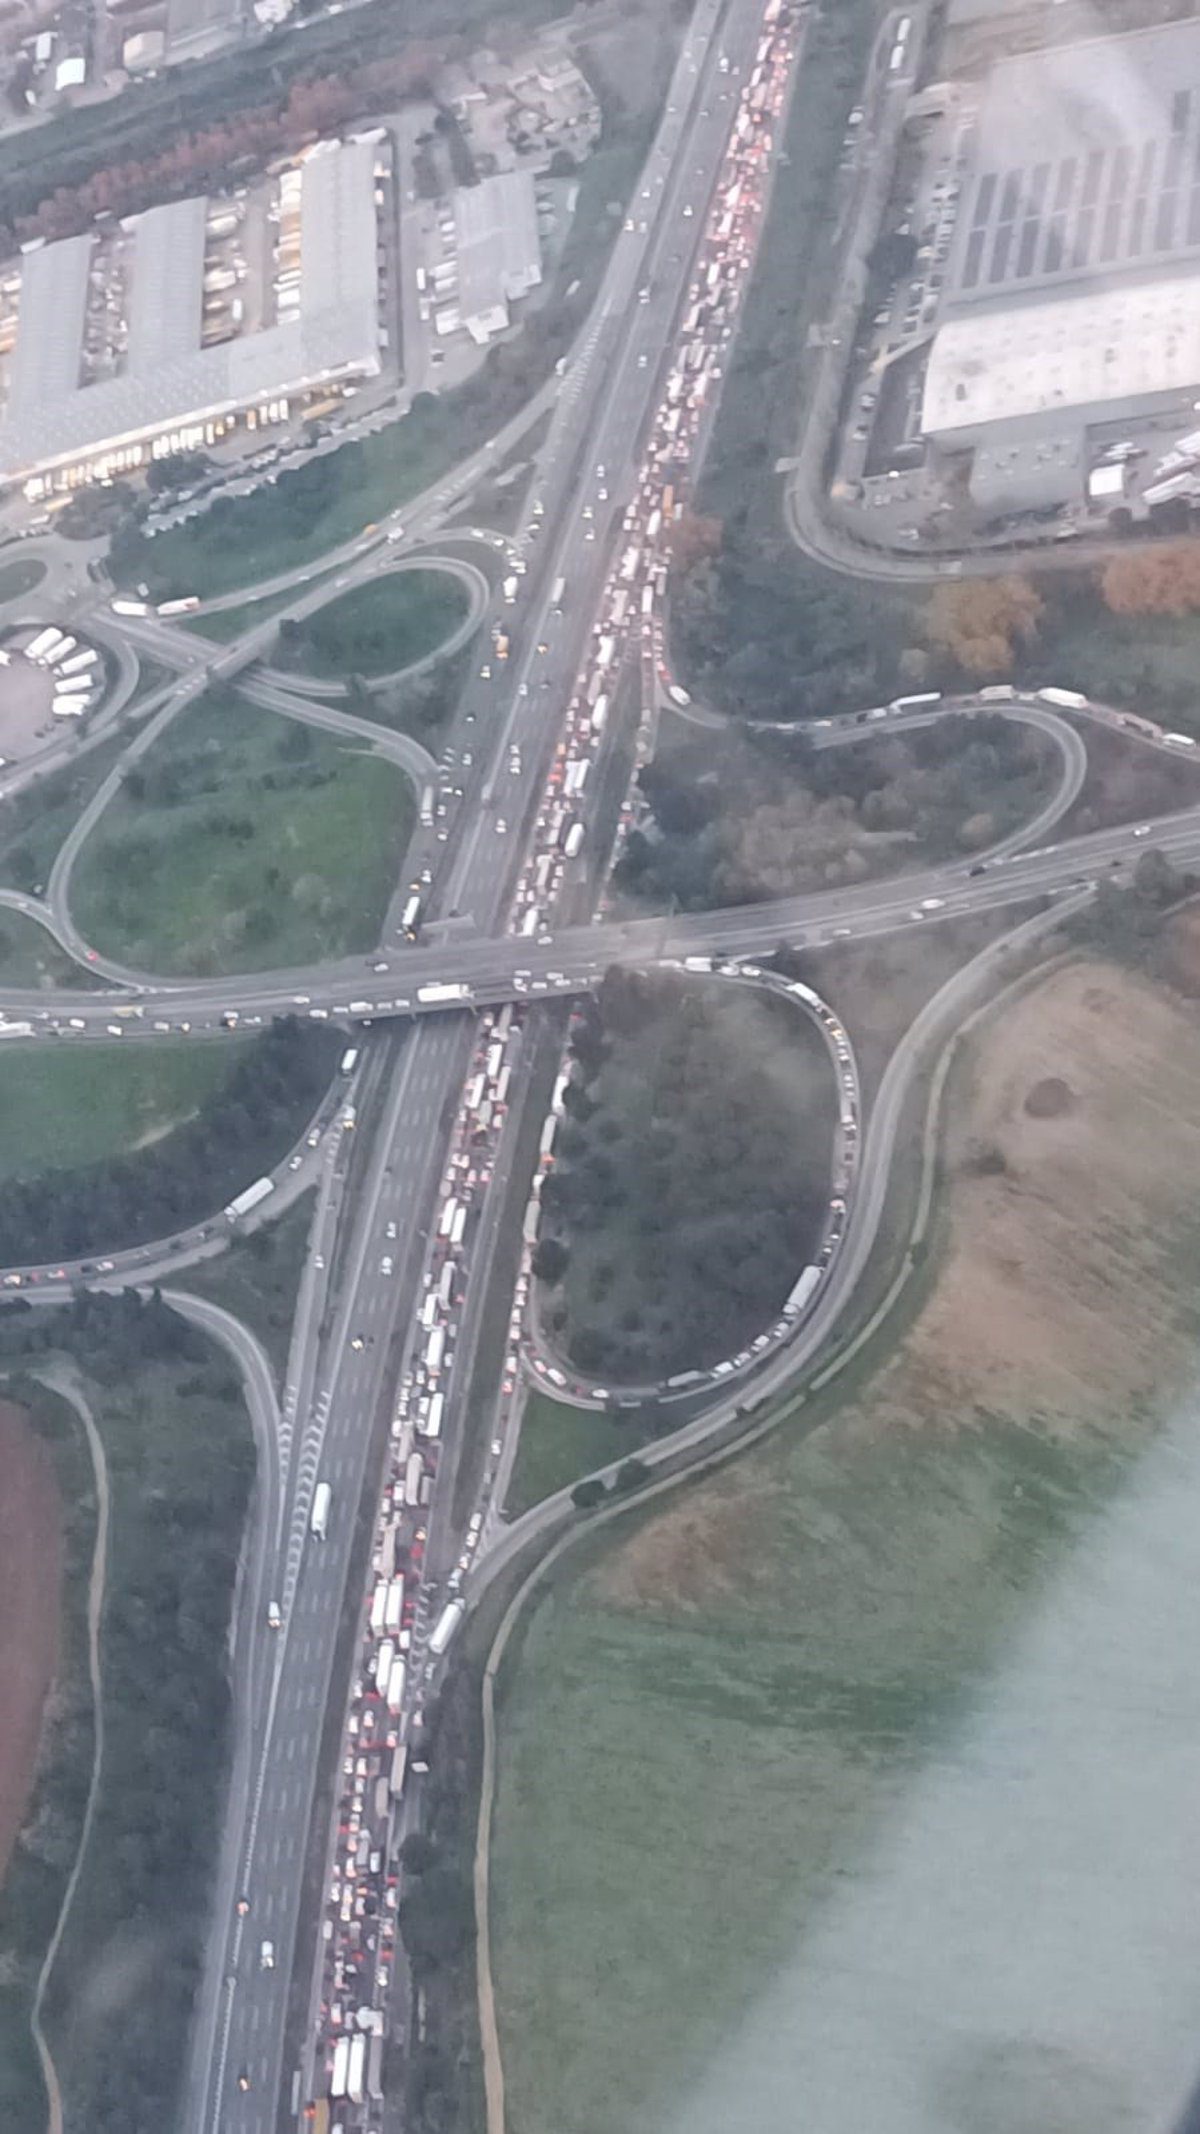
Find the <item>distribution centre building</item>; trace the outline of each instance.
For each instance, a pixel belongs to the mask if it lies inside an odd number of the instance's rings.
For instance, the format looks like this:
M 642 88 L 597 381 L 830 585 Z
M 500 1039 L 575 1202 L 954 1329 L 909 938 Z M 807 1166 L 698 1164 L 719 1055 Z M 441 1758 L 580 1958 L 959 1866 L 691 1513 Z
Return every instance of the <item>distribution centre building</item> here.
M 191 423 L 242 411 L 271 396 L 301 395 L 337 381 L 378 374 L 381 365 L 374 147 L 368 142 L 323 143 L 305 158 L 300 173 L 299 303 L 284 317 L 203 346 L 206 235 L 210 213 L 221 205 L 199 197 L 153 208 L 123 224 L 125 308 L 119 362 L 105 375 L 87 375 L 86 336 L 94 306 L 113 297 L 92 258 L 99 239 L 87 234 L 33 249 L 21 258 L 15 346 L 9 359 L 0 422 L 0 482 L 50 470 L 92 465 L 110 454 Z
M 923 387 L 922 430 L 937 447 L 976 453 L 972 492 L 983 508 L 1031 508 L 1082 493 L 1081 453 L 1088 427 L 1189 410 L 1200 394 L 1200 24 L 1193 20 L 1086 42 L 1045 48 L 998 62 L 985 86 L 947 274 L 945 296 Z

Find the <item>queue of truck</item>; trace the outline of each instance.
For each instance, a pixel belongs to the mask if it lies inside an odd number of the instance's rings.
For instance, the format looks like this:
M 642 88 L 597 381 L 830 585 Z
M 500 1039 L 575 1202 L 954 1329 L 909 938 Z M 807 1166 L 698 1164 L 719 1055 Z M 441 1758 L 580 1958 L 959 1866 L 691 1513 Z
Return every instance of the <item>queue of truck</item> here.
M 453 1640 L 465 1609 L 458 1592 L 482 1528 L 482 1514 L 473 1513 L 458 1562 L 437 1605 L 424 1582 L 428 1509 L 437 1474 L 445 1405 L 459 1330 L 459 1314 L 478 1203 L 491 1177 L 520 1027 L 511 1007 L 482 1015 L 472 1064 L 434 1210 L 413 1343 L 396 1392 L 386 1477 L 372 1546 L 371 1570 L 344 1747 L 333 1859 L 323 1922 L 324 1947 L 318 2061 L 323 2102 L 331 2108 L 375 2099 L 383 2018 L 395 1962 L 396 1913 L 403 1879 L 397 1856 L 410 1801 L 409 1774 L 423 1772 L 423 1708 L 428 1679 Z M 336 1508 L 323 1480 L 315 1492 L 309 1526 L 315 1538 L 323 1538 Z M 397 1225 L 390 1219 L 382 1237 L 381 1267 L 390 1270 Z

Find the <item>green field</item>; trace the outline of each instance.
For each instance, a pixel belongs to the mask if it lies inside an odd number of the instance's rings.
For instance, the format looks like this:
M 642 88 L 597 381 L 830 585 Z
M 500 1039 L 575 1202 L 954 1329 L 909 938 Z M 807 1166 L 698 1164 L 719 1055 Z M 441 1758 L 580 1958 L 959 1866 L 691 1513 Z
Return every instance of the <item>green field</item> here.
M 1016 1431 L 915 1447 L 883 1442 L 848 1452 L 827 1432 L 753 1455 L 724 1507 L 714 1485 L 690 1535 L 661 1536 L 666 1563 L 658 1604 L 607 1591 L 601 1571 L 564 1582 L 538 1610 L 504 1700 L 492 1907 L 510 2123 L 534 2134 L 657 2134 L 711 2054 L 734 2037 L 741 2014 L 793 1958 L 797 1941 L 879 1835 L 905 1770 L 939 1753 L 961 1699 L 992 1661 L 1043 1568 L 1044 1554 L 1089 1507 L 1088 1461 L 1056 1460 Z
M 52 935 L 36 921 L 17 911 L 0 909 L 0 982 L 16 986 L 40 985 L 49 988 L 79 986 L 103 988 L 104 981 L 87 972 L 57 944 Z
M 360 745 L 347 744 L 244 703 L 210 697 L 178 721 L 143 761 L 82 852 L 72 886 L 73 915 L 89 941 L 122 961 L 158 972 L 212 974 L 300 965 L 372 946 L 411 831 L 414 807 L 407 780 Z
M 645 1441 L 645 1432 L 635 1416 L 620 1419 L 602 1412 L 578 1409 L 539 1393 L 531 1393 L 524 1404 L 519 1444 L 505 1506 L 506 1515 L 511 1518 L 596 1469 L 638 1450 Z
M 456 631 L 467 613 L 468 597 L 464 586 L 454 575 L 433 568 L 383 574 L 328 603 L 301 622 L 281 625 L 276 654 L 280 662 L 322 678 L 344 679 L 352 673 L 368 678 L 393 674 L 430 656 Z
M 26 1046 L 0 1053 L 0 1180 L 51 1170 L 69 1170 L 134 1150 L 158 1140 L 192 1115 L 226 1082 L 251 1040 L 227 1039 L 156 1044 L 39 1045 L 36 1055 Z
M 18 557 L 0 566 L 0 604 L 9 603 L 25 595 L 34 589 L 46 575 L 46 565 L 35 558 Z

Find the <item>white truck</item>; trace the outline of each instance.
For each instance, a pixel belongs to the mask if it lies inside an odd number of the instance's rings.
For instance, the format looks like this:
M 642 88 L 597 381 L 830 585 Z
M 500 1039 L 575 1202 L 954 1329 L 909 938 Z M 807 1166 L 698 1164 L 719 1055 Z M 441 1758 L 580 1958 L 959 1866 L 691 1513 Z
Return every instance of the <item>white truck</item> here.
M 315 1487 L 310 1516 L 310 1533 L 314 1538 L 322 1540 L 327 1538 L 329 1512 L 331 1507 L 331 1488 L 327 1481 L 319 1481 Z
M 472 997 L 472 988 L 463 982 L 432 982 L 418 987 L 416 996 L 419 1004 L 425 1006 L 449 1005 L 459 1003 L 469 1003 Z
M 1078 692 L 1048 685 L 1038 690 L 1037 694 L 1040 700 L 1057 707 L 1080 711 L 1088 709 L 1088 700 L 1086 696 Z
M 448 1604 L 442 1612 L 430 1636 L 428 1648 L 431 1655 L 438 1657 L 444 1654 L 455 1635 L 465 1613 L 465 1602 L 459 1598 Z
M 351 2041 L 347 2036 L 336 2040 L 330 2088 L 330 2097 L 336 2100 L 345 2098 L 347 2091 L 347 2082 L 350 2047 Z
M 346 2085 L 346 2095 L 349 2101 L 356 2104 L 365 2102 L 366 2093 L 365 2086 L 366 2038 L 360 2034 L 350 2040 L 349 2058 Z
M 232 1225 L 263 1202 L 275 1189 L 273 1179 L 263 1176 L 246 1188 L 227 1205 L 224 1212 L 226 1218 Z

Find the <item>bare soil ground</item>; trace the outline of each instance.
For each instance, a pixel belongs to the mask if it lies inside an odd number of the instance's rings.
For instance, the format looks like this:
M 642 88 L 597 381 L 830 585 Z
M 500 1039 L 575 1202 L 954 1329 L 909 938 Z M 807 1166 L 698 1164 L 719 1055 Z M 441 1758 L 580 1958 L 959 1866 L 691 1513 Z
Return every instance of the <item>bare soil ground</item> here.
M 31 753 L 56 725 L 51 713 L 53 684 L 49 671 L 34 665 L 15 653 L 8 666 L 0 669 L 0 751 L 8 761 L 14 762 Z
M 1200 1011 L 1179 995 L 1107 966 L 1082 962 L 1049 976 L 982 1031 L 970 1062 L 970 1097 L 956 1105 L 945 1154 L 950 1174 L 945 1248 L 932 1294 L 893 1358 L 875 1373 L 863 1401 L 841 1408 L 832 1427 L 846 1451 L 903 1433 L 945 1435 L 1004 1418 L 1060 1441 L 1086 1434 L 1132 1444 L 1194 1373 L 1196 1316 L 1179 1258 L 1194 1230 L 1195 1184 L 1200 1175 Z M 642 1526 L 595 1574 L 607 1602 L 709 1608 L 724 1589 L 745 1591 L 772 1552 L 762 1546 L 773 1481 L 769 1464 L 747 1460 Z M 1181 964 L 1200 980 L 1200 920 L 1192 915 L 1171 937 Z M 1052 1078 L 1065 1084 L 1070 1099 L 1042 1118 L 1026 1109 L 1029 1094 Z
M 0 1879 L 4 1872 L 25 1812 L 35 1775 L 45 1707 L 53 1679 L 58 1651 L 62 1552 L 61 1507 L 51 1453 L 31 1429 L 21 1409 L 0 1400 Z

